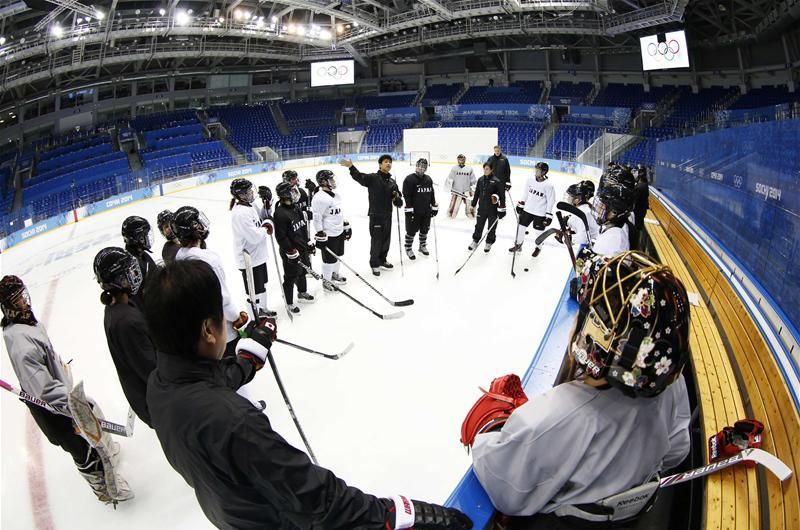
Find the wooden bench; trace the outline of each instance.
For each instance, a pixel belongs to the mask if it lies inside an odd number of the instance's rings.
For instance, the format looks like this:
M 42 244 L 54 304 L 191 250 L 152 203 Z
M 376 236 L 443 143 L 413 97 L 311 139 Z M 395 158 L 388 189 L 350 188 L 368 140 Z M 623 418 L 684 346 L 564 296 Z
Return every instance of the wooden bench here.
M 651 196 L 648 219 L 655 220 L 660 224 L 646 223 L 647 231 L 660 258 L 684 283 L 688 291 L 700 294 L 700 305 L 692 307 L 691 349 L 701 408 L 702 431 L 707 439 L 725 425 L 732 425 L 737 419 L 750 416 L 763 421 L 766 427 L 764 449 L 774 454 L 797 472 L 800 467 L 800 419 L 784 380 L 768 346 L 753 319 L 727 278 L 678 220 L 655 198 Z M 708 477 L 706 491 L 705 530 L 713 530 L 725 528 L 791 530 L 800 529 L 800 496 L 797 473 L 783 485 L 772 475 L 759 470 L 736 467 Z

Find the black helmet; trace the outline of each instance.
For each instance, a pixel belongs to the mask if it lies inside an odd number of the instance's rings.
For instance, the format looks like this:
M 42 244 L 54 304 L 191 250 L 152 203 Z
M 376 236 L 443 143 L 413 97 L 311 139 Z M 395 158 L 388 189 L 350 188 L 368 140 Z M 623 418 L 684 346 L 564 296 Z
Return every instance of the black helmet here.
M 587 199 L 584 188 L 581 185 L 581 183 L 576 183 L 569 186 L 566 191 L 566 195 L 569 201 L 579 200 L 580 204 L 586 203 Z
M 317 172 L 316 176 L 316 180 L 317 184 L 321 187 L 327 187 L 331 189 L 335 188 L 335 177 L 334 172 L 330 170 L 324 169 Z
M 636 184 L 636 179 L 630 170 L 619 165 L 615 165 L 608 170 L 603 177 L 603 186 L 616 183 L 628 188 L 633 189 Z
M 210 224 L 207 217 L 197 209 L 191 206 L 183 206 L 176 211 L 171 225 L 172 230 L 176 237 L 182 241 L 200 240 L 204 240 L 208 237 Z
M 126 246 L 136 247 L 148 250 L 152 247 L 152 241 L 151 228 L 147 220 L 138 216 L 130 216 L 123 221 L 121 232 Z
M 171 223 L 174 218 L 174 214 L 169 210 L 163 210 L 158 214 L 157 219 L 157 226 L 162 236 L 171 241 L 175 239 L 175 235 L 171 232 Z M 168 226 L 170 230 L 169 234 L 165 233 L 165 230 Z
M 583 191 L 585 197 L 587 201 L 593 197 L 595 193 L 595 184 L 590 180 L 585 180 L 581 182 L 580 181 L 579 185 Z
M 613 212 L 617 218 L 626 218 L 629 213 L 633 210 L 634 202 L 634 190 L 618 183 L 610 183 L 606 182 L 596 193 L 592 207 L 594 216 L 598 224 L 602 225 L 609 221 L 608 216 L 609 212 Z
M 287 170 L 283 172 L 282 177 L 283 182 L 289 182 L 293 179 L 299 178 L 298 177 L 298 175 L 296 171 L 292 170 Z
M 294 203 L 292 192 L 293 186 L 287 180 L 278 184 L 275 189 L 276 195 L 282 200 L 288 199 Z
M 462 160 L 460 159 L 466 160 L 466 159 L 465 155 L 461 154 L 460 153 L 457 157 L 457 160 Z
M 127 291 L 133 294 L 137 294 L 142 283 L 143 278 L 138 260 L 132 255 L 123 249 L 116 247 L 108 247 L 103 249 L 95 256 L 93 268 L 96 279 L 104 290 L 118 290 Z
M 28 315 L 32 316 L 30 297 L 26 287 L 21 279 L 14 275 L 6 275 L 0 281 L 0 307 L 4 316 L 10 320 L 14 321 L 19 318 Z M 21 296 L 25 301 L 24 308 L 20 308 L 17 302 Z
M 236 178 L 231 182 L 230 187 L 230 192 L 232 196 L 238 200 L 245 202 L 250 202 L 248 195 L 248 191 L 253 188 L 253 184 L 248 180 L 244 178 Z
M 686 290 L 670 269 L 645 254 L 628 251 L 614 257 L 588 256 L 579 272 L 580 282 L 578 293 L 580 308 L 575 330 L 570 341 L 572 354 L 578 366 L 578 376 L 589 375 L 596 379 L 605 377 L 610 385 L 633 397 L 653 397 L 662 392 L 679 376 L 689 356 L 689 331 L 690 309 Z
M 543 162 L 539 162 L 534 165 L 535 169 L 540 169 L 546 175 L 549 170 L 549 166 L 547 163 Z

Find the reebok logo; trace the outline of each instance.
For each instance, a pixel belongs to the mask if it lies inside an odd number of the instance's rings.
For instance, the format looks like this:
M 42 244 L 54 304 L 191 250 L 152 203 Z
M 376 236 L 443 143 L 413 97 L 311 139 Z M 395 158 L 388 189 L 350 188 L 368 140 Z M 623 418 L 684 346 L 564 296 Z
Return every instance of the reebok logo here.
M 615 505 L 618 507 L 620 507 L 635 503 L 648 499 L 651 496 L 648 494 L 642 494 L 628 499 L 624 499 L 620 501 Z

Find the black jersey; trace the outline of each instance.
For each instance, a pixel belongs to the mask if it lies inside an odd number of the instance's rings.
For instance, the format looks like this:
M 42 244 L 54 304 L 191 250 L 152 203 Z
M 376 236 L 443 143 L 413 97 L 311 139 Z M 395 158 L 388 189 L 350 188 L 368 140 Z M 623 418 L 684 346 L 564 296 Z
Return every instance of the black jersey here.
M 403 183 L 403 195 L 405 202 L 405 209 L 412 208 L 415 215 L 420 216 L 431 215 L 432 205 L 436 204 L 432 178 L 426 174 L 420 175 L 413 173 L 406 177 Z
M 288 206 L 284 204 L 279 204 L 276 209 L 273 218 L 275 230 L 275 236 L 282 252 L 286 253 L 291 249 L 296 249 L 301 252 L 308 251 L 309 246 L 307 226 L 307 222 L 301 212 L 296 209 L 294 205 Z

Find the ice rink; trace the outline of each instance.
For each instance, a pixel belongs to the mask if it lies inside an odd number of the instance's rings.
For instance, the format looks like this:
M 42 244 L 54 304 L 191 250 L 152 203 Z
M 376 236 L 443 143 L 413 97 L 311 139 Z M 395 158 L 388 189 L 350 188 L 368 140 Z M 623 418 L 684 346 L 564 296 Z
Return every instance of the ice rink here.
M 413 262 L 404 256 L 405 276 L 401 275 L 396 225 L 389 258 L 396 268 L 374 279 L 368 265 L 367 191 L 352 180 L 344 167 L 326 166 L 336 173 L 346 217 L 353 227 L 353 235 L 343 259 L 391 299 L 414 298 L 414 306 L 393 309 L 343 267 L 341 272 L 349 279 L 344 289 L 382 314 L 404 309 L 405 317 L 384 322 L 340 295 L 324 292 L 320 283 L 309 278 L 309 291 L 318 298 L 290 322 L 284 310 L 274 260 L 269 256 L 268 305 L 279 313 L 278 335 L 286 340 L 334 353 L 354 341 L 352 352 L 336 362 L 278 345 L 272 349 L 284 383 L 318 461 L 352 485 L 381 497 L 399 493 L 434 502 L 444 502 L 472 461 L 459 441 L 460 423 L 479 395 L 478 386 L 487 387 L 492 378 L 510 372 L 524 374 L 547 327 L 569 272 L 569 254 L 552 239 L 535 260 L 531 235 L 517 259 L 515 280 L 510 274 L 512 244 L 516 225 L 511 203 L 506 217 L 499 222 L 497 243 L 488 255 L 481 248 L 457 277 L 453 272 L 465 261 L 474 223 L 461 212 L 455 221 L 445 215 L 450 196 L 436 187 L 441 212 L 436 220 L 440 275 L 437 281 L 432 228 L 429 238 L 430 257 L 420 256 Z M 73 376 L 102 407 L 108 420 L 124 423 L 128 409 L 106 344 L 100 290 L 92 274 L 92 259 L 103 246 L 123 246 L 119 227 L 129 214 L 147 217 L 155 231 L 154 256 L 159 259 L 163 240 L 154 225 L 158 211 L 193 204 L 212 220 L 208 247 L 222 256 L 229 290 L 245 311 L 245 290 L 232 256 L 228 180 L 136 203 L 81 220 L 11 248 L 0 256 L 2 273 L 19 275 L 28 285 L 35 314 L 45 324 L 56 351 L 71 364 Z M 25 406 L 6 391 L 0 397 L 0 442 L 2 446 L 2 529 L 130 529 L 153 528 L 188 529 L 211 528 L 188 485 L 167 463 L 154 432 L 138 420 L 133 438 L 114 437 L 121 445 L 121 470 L 137 497 L 113 509 L 98 502 L 66 453 L 48 443 L 34 423 Z M 275 430 L 297 447 L 303 447 L 268 367 L 258 372 L 250 391 L 267 403 L 266 412 Z M 514 167 L 511 176 L 515 201 L 533 170 Z M 557 200 L 577 177 L 551 172 Z M 557 362 L 540 365 L 536 373 L 545 386 L 550 384 Z M 0 377 L 17 384 L 3 344 Z M 247 177 L 257 185 L 276 186 L 279 172 Z M 392 172 L 399 184 L 414 169 L 406 162 L 395 162 Z M 429 171 L 437 183 L 443 182 L 450 165 L 434 164 Z M 303 182 L 324 167 L 297 168 Z M 359 170 L 374 172 L 376 162 L 360 162 Z M 316 270 L 321 271 L 319 254 L 312 259 Z M 483 173 L 475 164 L 476 177 Z

